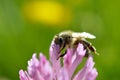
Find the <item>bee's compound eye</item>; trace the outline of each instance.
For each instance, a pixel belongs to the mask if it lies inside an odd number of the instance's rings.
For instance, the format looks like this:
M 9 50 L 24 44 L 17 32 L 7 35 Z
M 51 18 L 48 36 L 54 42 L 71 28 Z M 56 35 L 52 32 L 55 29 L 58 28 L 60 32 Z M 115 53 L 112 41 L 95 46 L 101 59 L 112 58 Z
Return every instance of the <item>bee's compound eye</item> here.
M 63 38 L 61 36 L 59 39 L 59 43 L 62 43 L 63 42 Z
M 69 35 L 68 38 L 71 38 Z

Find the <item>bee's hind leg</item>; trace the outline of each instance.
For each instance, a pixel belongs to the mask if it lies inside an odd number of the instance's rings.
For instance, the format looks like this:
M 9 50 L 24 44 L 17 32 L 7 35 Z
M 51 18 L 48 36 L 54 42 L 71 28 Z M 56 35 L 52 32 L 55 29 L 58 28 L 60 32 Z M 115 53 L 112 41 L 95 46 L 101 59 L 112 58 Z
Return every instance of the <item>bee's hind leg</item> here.
M 95 54 L 99 55 L 96 51 L 95 47 L 90 43 L 91 42 L 85 41 L 83 40 L 82 42 L 84 46 L 85 46 L 88 53 L 90 53 L 90 51 L 94 52 Z

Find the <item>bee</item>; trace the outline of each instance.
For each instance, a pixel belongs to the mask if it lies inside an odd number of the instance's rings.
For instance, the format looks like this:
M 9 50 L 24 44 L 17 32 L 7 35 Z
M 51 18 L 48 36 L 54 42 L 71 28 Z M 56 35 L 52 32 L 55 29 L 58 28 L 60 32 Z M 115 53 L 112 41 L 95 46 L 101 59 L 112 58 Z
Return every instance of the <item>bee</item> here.
M 68 31 L 64 31 L 59 33 L 60 34 L 55 35 L 53 39 L 54 43 L 60 46 L 60 49 L 58 53 L 59 53 L 59 55 L 57 59 L 59 59 L 59 58 L 64 56 L 67 52 L 67 48 L 77 48 L 77 47 L 79 43 L 83 44 L 85 51 L 86 49 L 85 57 L 88 57 L 90 53 L 90 52 L 94 52 L 95 54 L 99 55 L 96 51 L 95 47 L 89 42 L 86 40 L 87 38 L 89 39 L 93 39 L 97 38 L 93 35 L 89 33 L 85 32 L 80 32 L 82 33 L 78 32 L 74 32 L 69 30 Z M 60 54 L 64 48 L 65 50 L 66 51 L 62 54 Z

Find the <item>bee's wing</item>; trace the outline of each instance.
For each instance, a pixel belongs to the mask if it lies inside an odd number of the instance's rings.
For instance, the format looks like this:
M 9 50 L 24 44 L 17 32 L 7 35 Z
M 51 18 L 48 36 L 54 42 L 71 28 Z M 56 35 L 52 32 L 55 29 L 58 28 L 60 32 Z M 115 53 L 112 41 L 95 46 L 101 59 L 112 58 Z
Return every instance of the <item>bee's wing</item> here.
M 83 33 L 73 33 L 72 36 L 75 37 L 87 38 L 91 39 L 95 39 L 96 37 L 95 36 L 91 34 L 86 32 L 81 32 Z

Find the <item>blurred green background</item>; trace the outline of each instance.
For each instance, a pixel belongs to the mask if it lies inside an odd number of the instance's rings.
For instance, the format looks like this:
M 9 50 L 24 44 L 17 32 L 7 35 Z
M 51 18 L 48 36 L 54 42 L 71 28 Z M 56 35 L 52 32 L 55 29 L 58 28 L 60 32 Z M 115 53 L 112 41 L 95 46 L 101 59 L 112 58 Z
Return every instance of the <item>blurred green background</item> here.
M 83 31 L 88 32 L 94 34 L 97 38 L 94 40 L 90 40 L 97 49 L 97 50 L 100 54 L 100 56 L 95 55 L 94 60 L 96 62 L 95 67 L 97 68 L 99 75 L 96 80 L 120 80 L 120 64 L 119 59 L 120 53 L 119 49 L 120 33 L 120 1 L 118 0 L 0 0 L 0 80 L 19 80 L 19 70 L 22 69 L 26 70 L 27 65 L 27 61 L 31 58 L 32 54 L 35 53 L 40 54 L 38 53 L 43 52 L 49 59 L 49 47 L 52 39 L 55 34 L 60 32 L 64 30 L 71 30 L 81 32 Z

